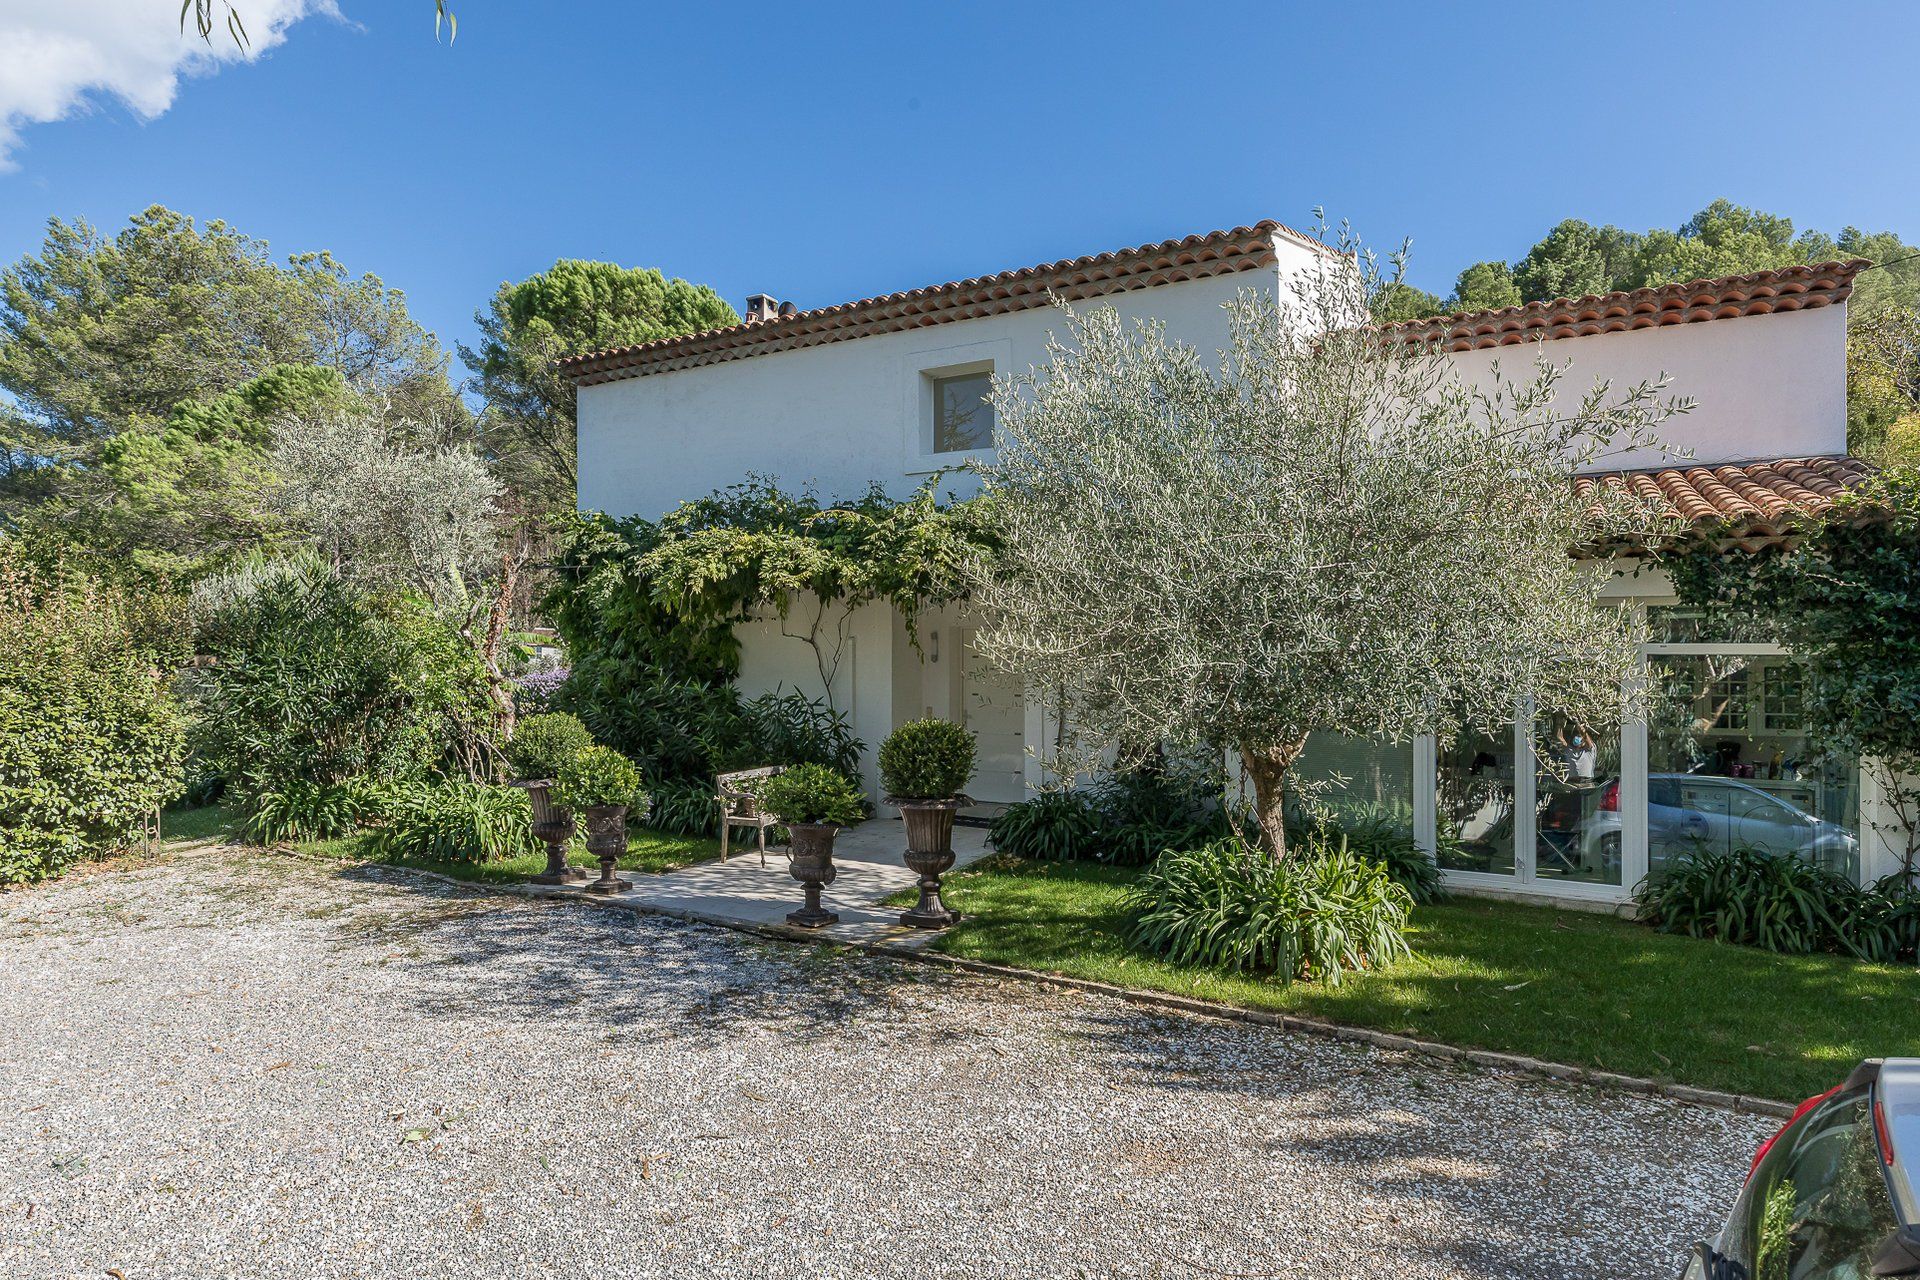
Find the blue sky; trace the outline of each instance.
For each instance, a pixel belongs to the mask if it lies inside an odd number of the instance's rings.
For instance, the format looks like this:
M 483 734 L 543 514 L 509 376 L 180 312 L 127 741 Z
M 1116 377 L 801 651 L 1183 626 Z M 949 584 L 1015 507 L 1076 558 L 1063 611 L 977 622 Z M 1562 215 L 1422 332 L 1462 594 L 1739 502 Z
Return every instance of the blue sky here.
M 497 286 L 571 255 L 653 267 L 711 284 L 737 305 L 753 290 L 812 306 L 1272 217 L 1303 224 L 1320 204 L 1380 245 L 1414 237 L 1413 282 L 1443 294 L 1467 262 L 1515 256 L 1565 215 L 1639 228 L 1677 224 L 1718 195 L 1831 230 L 1850 223 L 1920 239 L 1920 145 L 1910 79 L 1920 45 L 1920 5 L 1742 4 L 1198 6 L 1103 4 L 745 6 L 456 0 L 458 42 L 435 44 L 431 0 L 337 0 L 346 20 L 309 16 L 255 60 L 185 80 L 169 109 L 147 120 L 108 97 L 71 119 L 24 126 L 0 185 L 0 259 L 33 251 L 51 214 L 114 226 L 151 202 L 230 222 L 284 252 L 323 248 L 407 291 L 417 317 L 448 341 L 472 338 L 471 316 Z M 32 21 L 40 0 L 0 0 L 0 21 Z

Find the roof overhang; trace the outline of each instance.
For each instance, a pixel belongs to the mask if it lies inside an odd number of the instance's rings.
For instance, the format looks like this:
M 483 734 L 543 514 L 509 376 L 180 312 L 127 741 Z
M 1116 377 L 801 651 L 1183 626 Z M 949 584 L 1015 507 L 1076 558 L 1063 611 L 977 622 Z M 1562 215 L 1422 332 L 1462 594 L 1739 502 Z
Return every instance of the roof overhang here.
M 596 352 L 560 361 L 555 368 L 580 386 L 708 365 L 870 336 L 1047 307 L 1055 299 L 1075 301 L 1275 266 L 1279 241 L 1328 255 L 1334 252 L 1317 240 L 1270 220 L 1253 225 L 1029 267 L 621 348 Z

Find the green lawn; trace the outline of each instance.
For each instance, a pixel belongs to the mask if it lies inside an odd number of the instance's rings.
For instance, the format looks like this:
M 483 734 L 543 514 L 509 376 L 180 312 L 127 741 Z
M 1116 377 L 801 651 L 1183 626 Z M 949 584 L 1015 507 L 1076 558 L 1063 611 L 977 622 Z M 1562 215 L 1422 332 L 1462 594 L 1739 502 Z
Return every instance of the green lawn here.
M 366 832 L 329 840 L 305 842 L 293 847 L 300 853 L 345 862 L 380 862 L 432 871 L 475 883 L 511 883 L 523 881 L 545 869 L 545 854 L 527 854 L 494 862 L 478 864 L 414 858 L 380 857 Z M 622 872 L 660 873 L 718 856 L 718 839 L 676 836 L 646 828 L 630 829 L 627 851 L 616 864 Z M 233 836 L 238 815 L 218 806 L 164 813 L 161 830 L 166 841 L 178 841 Z M 577 842 L 570 854 L 570 862 L 598 873 L 598 865 Z
M 1665 935 L 1610 916 L 1460 898 L 1414 912 L 1413 959 L 1333 985 L 1276 983 L 1221 971 L 1176 966 L 1132 953 L 1125 945 L 1121 895 L 1136 873 L 1096 865 L 996 863 L 948 878 L 946 897 L 969 918 L 935 944 L 949 954 L 1136 987 L 1197 996 L 1254 1008 L 1289 1012 L 1429 1039 L 1793 1102 L 1832 1086 L 1862 1057 L 1920 1053 L 1920 971 L 1826 957 L 1791 957 Z
M 166 842 L 183 842 L 232 838 L 237 828 L 238 813 L 218 804 L 195 808 L 167 809 L 161 814 L 160 829 L 162 840 Z

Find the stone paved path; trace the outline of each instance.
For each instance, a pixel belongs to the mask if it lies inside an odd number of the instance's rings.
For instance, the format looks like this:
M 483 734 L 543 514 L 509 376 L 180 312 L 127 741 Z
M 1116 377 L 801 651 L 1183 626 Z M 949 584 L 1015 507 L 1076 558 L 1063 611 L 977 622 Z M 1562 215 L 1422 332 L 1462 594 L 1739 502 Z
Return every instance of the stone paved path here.
M 834 842 L 835 880 L 823 895 L 823 905 L 839 914 L 841 920 L 818 931 L 817 936 L 835 940 L 882 941 L 909 946 L 924 946 L 935 934 L 898 924 L 902 908 L 881 906 L 888 897 L 917 885 L 917 877 L 903 864 L 904 824 L 896 818 L 881 817 L 841 831 Z M 802 906 L 803 888 L 791 875 L 784 854 L 770 850 L 763 865 L 756 850 L 736 848 L 726 863 L 714 859 L 660 875 L 634 876 L 634 888 L 612 898 L 706 917 L 765 925 L 784 925 L 786 914 Z M 989 854 L 984 827 L 955 826 L 956 870 Z

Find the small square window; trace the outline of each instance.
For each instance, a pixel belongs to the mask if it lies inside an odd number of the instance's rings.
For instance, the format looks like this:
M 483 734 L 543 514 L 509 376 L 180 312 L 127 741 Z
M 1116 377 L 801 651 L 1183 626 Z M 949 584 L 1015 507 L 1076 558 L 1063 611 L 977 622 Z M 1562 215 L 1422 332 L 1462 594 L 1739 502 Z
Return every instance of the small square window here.
M 932 416 L 931 431 L 932 449 L 935 454 L 975 451 L 993 448 L 995 413 L 991 400 L 991 370 L 932 378 Z

